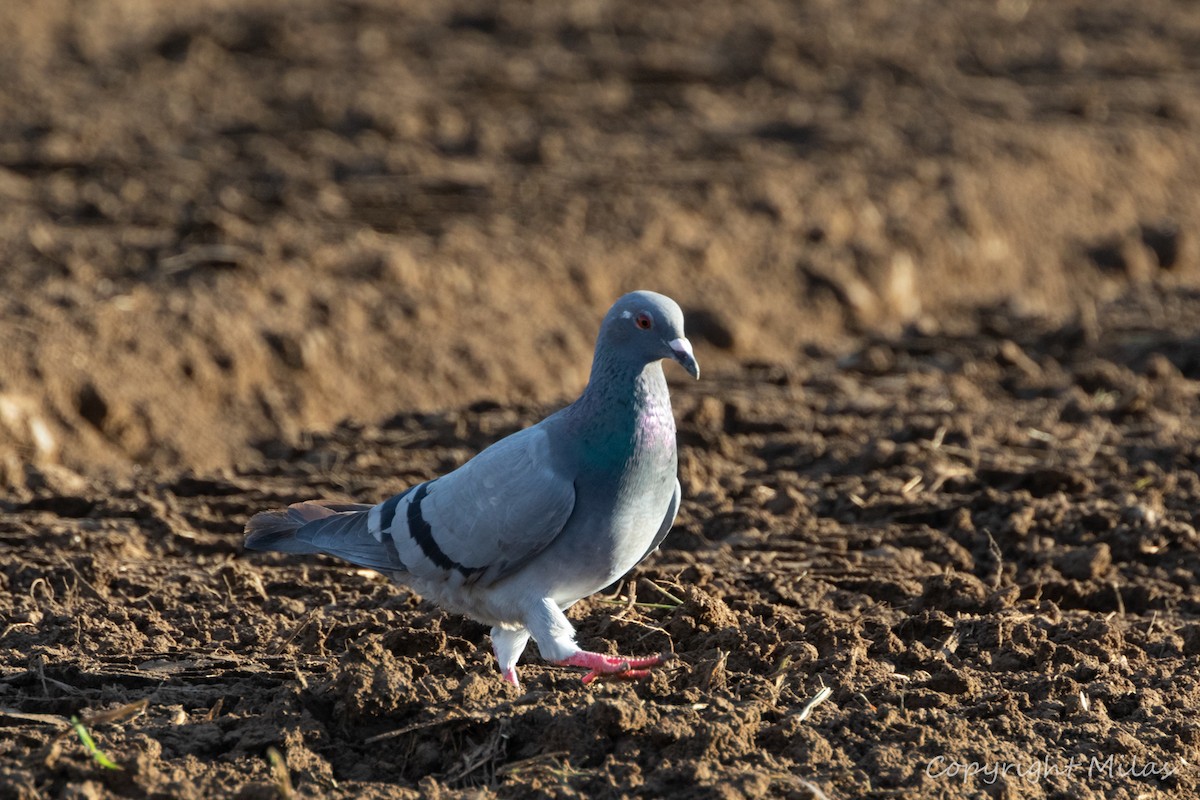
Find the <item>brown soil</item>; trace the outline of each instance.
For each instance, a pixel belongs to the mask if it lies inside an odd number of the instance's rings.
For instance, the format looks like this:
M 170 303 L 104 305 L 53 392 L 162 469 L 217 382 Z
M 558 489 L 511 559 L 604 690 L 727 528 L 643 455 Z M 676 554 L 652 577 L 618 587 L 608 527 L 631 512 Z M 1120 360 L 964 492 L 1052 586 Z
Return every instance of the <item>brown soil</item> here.
M 1196 797 L 1200 754 L 1199 423 L 1192 421 L 1200 389 L 1200 6 L 1167 2 L 783 3 L 410 3 L 44 0 L 0 5 L 0 368 L 0 797 L 276 797 L 267 748 L 278 748 L 298 797 L 411 796 Z M 645 683 L 581 686 L 577 674 L 527 658 L 523 696 L 498 681 L 483 627 L 442 613 L 375 575 L 329 561 L 242 554 L 239 530 L 252 512 L 313 496 L 371 501 L 446 470 L 580 390 L 599 315 L 622 290 L 665 290 L 684 304 L 706 380 L 675 386 L 685 500 L 675 534 L 627 582 L 573 610 L 583 643 L 628 653 L 674 650 L 678 658 Z M 78 714 L 120 771 L 98 765 L 65 720 Z M 963 763 L 1044 770 L 1032 775 L 953 775 Z

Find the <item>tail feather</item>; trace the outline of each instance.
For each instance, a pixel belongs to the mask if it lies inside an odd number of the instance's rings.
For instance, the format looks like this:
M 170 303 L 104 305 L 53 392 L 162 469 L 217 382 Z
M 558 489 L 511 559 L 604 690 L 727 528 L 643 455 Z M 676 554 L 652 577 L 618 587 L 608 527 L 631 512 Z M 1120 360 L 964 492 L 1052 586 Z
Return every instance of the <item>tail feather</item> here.
M 342 504 L 311 501 L 294 504 L 285 510 L 261 512 L 250 519 L 246 527 L 245 548 L 297 554 L 329 554 L 355 564 L 388 572 L 402 571 L 406 569 L 388 535 L 369 530 L 368 513 L 373 506 L 360 504 Z
M 296 539 L 295 534 L 307 521 L 298 513 L 294 505 L 291 509 L 261 512 L 252 517 L 246 526 L 245 548 L 255 550 L 270 550 L 293 553 L 314 553 L 319 552 L 310 545 Z

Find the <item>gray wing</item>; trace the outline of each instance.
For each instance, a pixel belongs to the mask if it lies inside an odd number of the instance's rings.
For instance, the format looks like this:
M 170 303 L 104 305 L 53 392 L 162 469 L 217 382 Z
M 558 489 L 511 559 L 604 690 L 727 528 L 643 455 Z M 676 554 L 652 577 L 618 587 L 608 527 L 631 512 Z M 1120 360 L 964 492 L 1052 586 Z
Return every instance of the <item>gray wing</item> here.
M 409 573 L 428 578 L 458 571 L 466 580 L 491 582 L 513 572 L 552 542 L 560 534 L 575 508 L 574 476 L 564 474 L 555 457 L 546 428 L 536 425 L 499 441 L 453 472 L 419 486 L 403 496 L 381 504 L 379 526 L 393 542 Z
M 400 572 L 434 580 L 457 576 L 464 581 L 497 580 L 521 567 L 554 540 L 565 526 L 575 507 L 575 483 L 557 465 L 546 429 L 535 426 L 501 440 L 446 476 L 422 483 L 375 506 L 310 502 L 297 504 L 286 510 L 256 515 L 247 526 L 246 548 L 296 553 L 324 553 L 401 577 Z
M 659 547 L 672 528 L 681 503 L 681 486 L 677 477 L 675 489 L 662 524 L 648 548 L 638 561 L 641 562 Z

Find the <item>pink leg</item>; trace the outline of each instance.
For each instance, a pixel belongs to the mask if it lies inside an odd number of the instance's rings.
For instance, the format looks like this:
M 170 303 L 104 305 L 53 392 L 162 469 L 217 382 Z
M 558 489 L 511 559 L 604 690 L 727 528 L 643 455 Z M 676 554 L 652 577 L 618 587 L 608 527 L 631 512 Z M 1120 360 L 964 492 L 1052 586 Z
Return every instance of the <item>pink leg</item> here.
M 579 651 L 567 659 L 555 662 L 556 665 L 580 667 L 590 670 L 582 679 L 583 684 L 588 684 L 600 677 L 606 675 L 633 680 L 649 677 L 651 667 L 658 666 L 671 659 L 671 654 L 665 653 L 653 656 L 637 658 L 614 657 L 587 651 Z
M 511 684 L 519 690 L 521 687 L 515 667 L 512 667 L 503 673 L 503 680 Z

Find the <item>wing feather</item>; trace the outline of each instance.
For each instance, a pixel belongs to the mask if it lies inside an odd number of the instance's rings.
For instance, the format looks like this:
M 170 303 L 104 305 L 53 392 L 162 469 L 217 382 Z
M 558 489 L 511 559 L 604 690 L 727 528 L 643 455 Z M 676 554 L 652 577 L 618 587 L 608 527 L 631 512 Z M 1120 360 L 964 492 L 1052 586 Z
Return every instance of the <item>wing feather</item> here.
M 665 517 L 661 526 L 648 548 L 638 561 L 640 563 L 657 549 L 673 527 L 681 502 L 681 485 L 677 477 L 674 492 Z
M 410 573 L 432 575 L 437 568 L 445 572 L 447 560 L 473 580 L 495 581 L 513 572 L 552 542 L 564 528 L 575 508 L 574 482 L 556 463 L 548 434 L 538 425 L 501 440 L 453 472 L 428 483 L 398 508 L 392 534 Z M 411 557 L 422 544 L 417 537 L 425 537 L 423 558 Z M 429 539 L 441 554 L 430 559 Z

